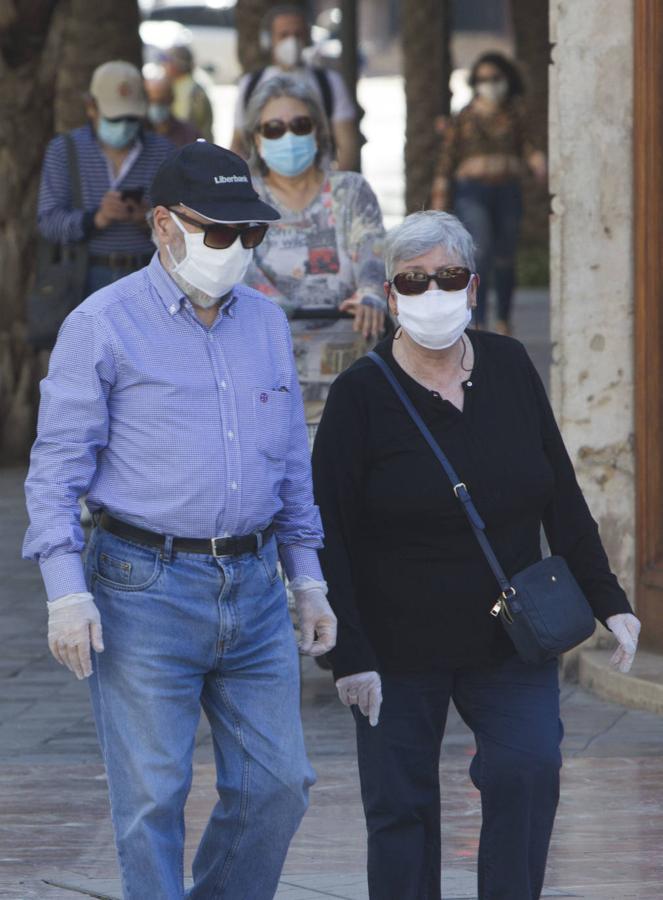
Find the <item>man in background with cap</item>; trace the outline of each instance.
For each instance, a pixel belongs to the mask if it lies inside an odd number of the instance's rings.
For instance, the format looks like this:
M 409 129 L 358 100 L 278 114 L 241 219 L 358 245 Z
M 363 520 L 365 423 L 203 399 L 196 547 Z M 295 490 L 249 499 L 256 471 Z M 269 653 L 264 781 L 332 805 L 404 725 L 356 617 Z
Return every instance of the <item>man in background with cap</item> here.
M 38 227 L 43 236 L 55 243 L 87 242 L 89 254 L 86 295 L 146 265 L 154 250 L 145 218 L 148 209 L 147 190 L 159 166 L 174 146 L 166 139 L 142 128 L 147 106 L 141 75 L 135 66 L 123 61 L 110 61 L 98 67 L 93 74 L 86 102 L 87 124 L 68 133 L 73 140 L 80 179 L 83 208 L 75 208 L 65 135 L 58 135 L 49 142 L 43 165 L 38 203 Z
M 243 160 L 225 149 L 201 141 L 177 150 L 160 168 L 151 187 L 153 234 L 158 250 L 148 266 L 87 298 L 64 322 L 43 383 L 38 431 L 26 486 L 30 524 L 24 544 L 24 557 L 39 560 L 49 602 L 49 645 L 54 655 L 80 678 L 89 676 L 94 713 L 107 771 L 114 826 L 126 896 L 136 900 L 182 900 L 183 812 L 191 781 L 192 758 L 201 704 L 212 727 L 219 798 L 196 855 L 189 900 L 272 900 L 289 843 L 303 815 L 314 776 L 306 758 L 300 720 L 297 648 L 277 564 L 279 558 L 293 590 L 301 629 L 300 651 L 314 656 L 327 652 L 335 644 L 336 622 L 328 603 L 316 552 L 322 540 L 319 512 L 313 503 L 306 427 L 287 318 L 276 304 L 241 283 L 254 248 L 278 213 L 258 198 Z M 96 523 L 84 559 L 77 498 L 85 492 Z

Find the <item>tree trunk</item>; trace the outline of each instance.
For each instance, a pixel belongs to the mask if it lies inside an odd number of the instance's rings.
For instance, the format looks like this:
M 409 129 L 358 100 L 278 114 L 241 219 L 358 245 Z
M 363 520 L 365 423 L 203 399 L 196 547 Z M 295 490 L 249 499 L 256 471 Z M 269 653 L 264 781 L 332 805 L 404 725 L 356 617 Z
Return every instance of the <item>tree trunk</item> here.
M 550 60 L 549 27 L 549 0 L 511 0 L 511 10 L 515 44 L 515 56 L 526 80 L 529 128 L 536 147 L 547 153 L 548 143 L 548 72 Z M 523 224 L 523 239 L 527 245 L 548 245 L 548 233 L 549 198 L 546 192 L 529 180 L 525 183 L 525 216 Z
M 239 60 L 244 72 L 253 71 L 269 63 L 269 50 L 261 48 L 259 37 L 264 18 L 271 8 L 282 4 L 283 0 L 237 0 L 236 9 L 236 25 L 238 37 L 238 52 Z M 295 4 L 301 6 L 305 11 L 306 3 L 302 0 L 294 0 Z
M 449 0 L 401 0 L 401 23 L 407 116 L 405 151 L 406 208 L 408 212 L 425 208 L 429 198 L 439 138 L 434 128 L 435 117 L 448 114 L 450 106 L 449 82 L 451 67 L 449 43 L 450 33 L 450 15 Z
M 140 65 L 141 53 L 138 31 L 139 18 L 136 0 L 0 0 L 0 170 L 4 174 L 0 186 L 0 407 L 0 456 L 4 461 L 23 458 L 32 439 L 34 417 L 36 360 L 24 343 L 24 299 L 32 276 L 36 202 L 43 153 L 52 134 L 78 126 L 85 121 L 83 99 L 94 67 L 108 60 L 119 57 Z

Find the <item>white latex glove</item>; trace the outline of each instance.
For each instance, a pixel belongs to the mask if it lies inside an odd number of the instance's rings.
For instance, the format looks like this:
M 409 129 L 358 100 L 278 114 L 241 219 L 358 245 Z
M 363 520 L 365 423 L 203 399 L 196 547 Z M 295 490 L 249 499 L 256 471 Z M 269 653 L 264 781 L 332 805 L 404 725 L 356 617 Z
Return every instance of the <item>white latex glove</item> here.
M 91 593 L 71 593 L 48 603 L 48 641 L 50 650 L 57 661 L 71 670 L 79 680 L 92 674 L 90 644 L 98 654 L 104 651 L 100 615 Z
M 335 682 L 341 702 L 347 706 L 358 705 L 361 713 L 369 718 L 370 725 L 375 727 L 378 723 L 382 699 L 381 680 L 379 675 L 375 670 L 342 677 Z
M 610 664 L 621 672 L 626 673 L 630 671 L 636 653 L 641 627 L 641 623 L 633 614 L 625 613 L 611 616 L 606 620 L 606 624 L 620 643 L 610 660 Z
M 299 644 L 299 649 L 302 654 L 312 656 L 320 656 L 333 649 L 336 643 L 337 625 L 337 620 L 326 598 L 327 586 L 325 582 L 318 581 L 306 576 L 299 576 L 290 582 L 290 588 L 293 594 L 300 627 L 301 638 Z

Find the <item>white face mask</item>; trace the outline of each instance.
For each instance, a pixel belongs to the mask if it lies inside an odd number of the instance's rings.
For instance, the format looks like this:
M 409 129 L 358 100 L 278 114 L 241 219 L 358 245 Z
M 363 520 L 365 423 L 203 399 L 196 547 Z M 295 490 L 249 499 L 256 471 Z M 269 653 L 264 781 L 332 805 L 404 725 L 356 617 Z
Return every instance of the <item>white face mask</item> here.
M 287 68 L 295 68 L 301 61 L 303 46 L 301 40 L 293 35 L 283 39 L 276 44 L 273 49 L 273 53 L 274 61 L 280 66 Z
M 184 236 L 186 253 L 183 261 L 176 262 L 171 250 L 167 247 L 174 265 L 172 273 L 178 275 L 189 284 L 213 298 L 218 298 L 224 295 L 236 284 L 242 280 L 252 259 L 253 250 L 244 248 L 239 236 L 228 249 L 215 249 L 207 247 L 204 243 L 204 233 L 189 233 L 180 222 L 176 214 L 171 213 L 171 217 Z
M 480 82 L 476 87 L 476 91 L 479 96 L 488 101 L 494 103 L 500 103 L 506 98 L 508 87 L 507 83 L 505 79 L 499 79 L 498 81 L 492 82 Z
M 471 311 L 468 307 L 468 287 L 459 291 L 430 290 L 420 295 L 403 295 L 394 290 L 398 303 L 398 322 L 414 342 L 427 349 L 440 350 L 450 347 L 461 337 L 471 320 Z

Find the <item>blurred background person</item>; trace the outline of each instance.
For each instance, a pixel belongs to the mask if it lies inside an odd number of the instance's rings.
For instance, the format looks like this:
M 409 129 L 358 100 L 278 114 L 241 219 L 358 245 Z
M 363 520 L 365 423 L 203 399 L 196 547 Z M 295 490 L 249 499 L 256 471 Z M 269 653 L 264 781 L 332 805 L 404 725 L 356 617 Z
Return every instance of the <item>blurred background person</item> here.
M 301 8 L 287 4 L 274 7 L 268 14 L 263 25 L 262 40 L 271 53 L 271 65 L 247 74 L 240 79 L 235 110 L 234 131 L 231 149 L 246 156 L 250 150 L 244 136 L 248 107 L 257 88 L 270 78 L 285 74 L 302 81 L 315 92 L 331 124 L 333 154 L 340 169 L 353 169 L 357 164 L 359 136 L 357 122 L 357 111 L 341 75 L 332 69 L 309 65 L 304 61 L 305 49 L 311 45 L 311 30 L 305 14 Z
M 84 241 L 88 243 L 88 268 L 85 289 L 86 295 L 146 265 L 155 251 L 145 217 L 148 209 L 146 191 L 161 163 L 174 147 L 168 140 L 143 128 L 147 105 L 141 74 L 135 66 L 123 61 L 110 61 L 98 67 L 93 74 L 86 102 L 88 124 L 69 132 L 75 147 L 81 184 L 83 209 L 73 208 L 65 135 L 57 135 L 48 145 L 43 164 L 38 203 L 38 228 L 47 240 L 61 244 Z
M 182 121 L 174 116 L 172 112 L 172 105 L 174 101 L 174 94 L 171 83 L 164 73 L 145 79 L 145 89 L 148 101 L 147 112 L 147 118 L 152 130 L 171 141 L 177 147 L 193 142 L 201 136 L 197 129 L 189 122 Z
M 526 112 L 522 99 L 524 92 L 523 81 L 515 65 L 501 54 L 490 52 L 478 57 L 471 70 L 468 82 L 473 91 L 473 99 L 458 115 L 447 122 L 443 130 L 442 146 L 431 191 L 431 204 L 434 209 L 452 209 L 472 234 L 477 247 L 477 271 L 480 277 L 477 299 L 476 324 L 481 327 L 486 325 L 488 292 L 492 277 L 497 298 L 495 332 L 509 334 L 512 299 L 516 283 L 516 255 L 522 211 L 522 178 L 527 167 L 543 185 L 548 175 L 544 152 L 535 148 L 528 134 Z
M 358 173 L 329 170 L 331 143 L 327 119 L 314 91 L 300 80 L 281 76 L 267 80 L 257 88 L 248 106 L 245 133 L 254 185 L 263 199 L 278 210 L 282 218 L 273 224 L 261 245 L 254 250 L 254 259 L 246 278 L 248 284 L 276 300 L 291 318 L 295 354 L 310 422 L 321 410 L 329 385 L 337 374 L 366 352 L 367 342 L 383 332 L 386 309 L 383 290 L 384 268 L 382 260 L 383 222 L 378 202 L 368 182 Z M 350 313 L 354 323 L 340 320 L 339 313 Z
M 205 89 L 194 77 L 194 56 L 187 46 L 175 46 L 164 53 L 162 61 L 166 74 L 171 83 L 174 97 L 171 109 L 173 115 L 179 120 L 190 123 L 206 141 L 213 142 L 213 109 Z

